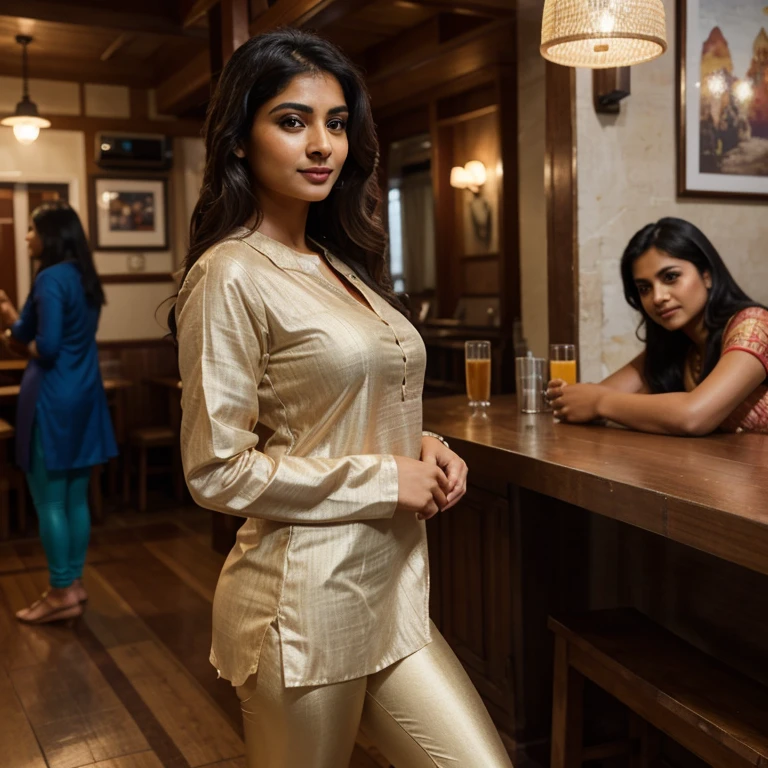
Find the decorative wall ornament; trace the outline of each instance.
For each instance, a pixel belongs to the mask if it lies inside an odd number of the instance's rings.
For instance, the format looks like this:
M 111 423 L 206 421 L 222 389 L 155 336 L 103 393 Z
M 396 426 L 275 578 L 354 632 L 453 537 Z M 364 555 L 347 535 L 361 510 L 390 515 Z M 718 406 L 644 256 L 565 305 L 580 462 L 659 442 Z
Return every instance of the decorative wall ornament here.
M 678 103 L 679 140 L 678 147 L 678 191 L 681 196 L 768 199 L 768 6 L 765 0 L 678 0 L 679 78 Z

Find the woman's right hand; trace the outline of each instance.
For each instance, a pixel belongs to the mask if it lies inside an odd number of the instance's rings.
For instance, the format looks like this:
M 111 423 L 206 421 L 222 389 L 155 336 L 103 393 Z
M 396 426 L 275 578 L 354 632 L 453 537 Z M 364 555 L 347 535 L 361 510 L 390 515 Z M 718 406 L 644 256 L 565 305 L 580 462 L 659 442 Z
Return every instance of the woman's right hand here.
M 5 292 L 0 288 L 0 318 L 4 326 L 10 326 L 18 320 L 18 313 L 11 303 L 9 298 Z
M 446 496 L 449 491 L 449 482 L 444 472 L 438 466 L 401 456 L 394 456 L 398 471 L 398 505 L 396 511 L 414 513 L 421 519 L 428 519 L 432 517 L 448 504 Z

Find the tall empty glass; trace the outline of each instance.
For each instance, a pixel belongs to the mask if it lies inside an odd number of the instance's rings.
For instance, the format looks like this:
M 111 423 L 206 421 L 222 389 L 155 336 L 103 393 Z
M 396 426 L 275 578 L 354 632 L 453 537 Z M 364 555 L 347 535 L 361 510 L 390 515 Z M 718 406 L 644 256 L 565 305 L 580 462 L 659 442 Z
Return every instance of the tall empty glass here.
M 560 379 L 564 381 L 568 384 L 573 384 L 577 383 L 576 347 L 572 344 L 554 344 L 550 346 L 550 380 Z
M 483 412 L 490 404 L 491 374 L 491 341 L 466 341 L 465 346 L 465 362 L 467 395 L 470 406 Z
M 527 357 L 516 357 L 516 390 L 518 405 L 522 413 L 537 413 L 547 411 L 548 405 L 545 398 L 546 380 L 546 360 L 542 358 L 536 358 L 529 354 Z

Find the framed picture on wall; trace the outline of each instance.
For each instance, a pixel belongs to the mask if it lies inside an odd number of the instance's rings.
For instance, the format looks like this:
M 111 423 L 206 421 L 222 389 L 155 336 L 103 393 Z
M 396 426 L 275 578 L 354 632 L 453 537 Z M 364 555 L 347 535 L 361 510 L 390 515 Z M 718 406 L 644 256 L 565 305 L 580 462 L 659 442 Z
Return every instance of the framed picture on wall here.
M 768 200 L 768 0 L 678 0 L 679 81 L 678 100 L 679 137 L 678 154 L 678 193 L 684 196 L 754 199 Z
M 92 233 L 92 247 L 96 250 L 168 250 L 167 185 L 165 178 L 145 179 L 110 177 L 94 177 L 92 188 Z

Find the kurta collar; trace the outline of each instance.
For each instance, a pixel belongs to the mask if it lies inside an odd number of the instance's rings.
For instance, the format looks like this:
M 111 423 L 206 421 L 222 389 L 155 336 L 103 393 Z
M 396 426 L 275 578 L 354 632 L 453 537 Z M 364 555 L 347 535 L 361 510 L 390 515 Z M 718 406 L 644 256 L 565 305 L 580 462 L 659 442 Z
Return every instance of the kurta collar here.
M 302 263 L 302 255 L 281 243 L 257 231 L 250 233 L 246 228 L 242 228 L 232 235 L 244 241 L 251 247 L 268 258 L 276 266 L 281 269 L 305 272 L 306 268 Z M 338 266 L 338 261 L 321 245 L 313 241 L 325 253 L 326 257 L 334 266 Z

